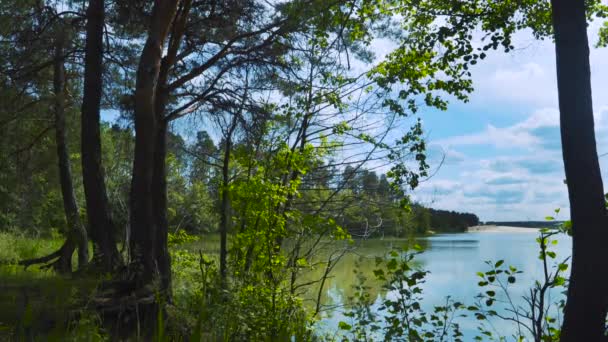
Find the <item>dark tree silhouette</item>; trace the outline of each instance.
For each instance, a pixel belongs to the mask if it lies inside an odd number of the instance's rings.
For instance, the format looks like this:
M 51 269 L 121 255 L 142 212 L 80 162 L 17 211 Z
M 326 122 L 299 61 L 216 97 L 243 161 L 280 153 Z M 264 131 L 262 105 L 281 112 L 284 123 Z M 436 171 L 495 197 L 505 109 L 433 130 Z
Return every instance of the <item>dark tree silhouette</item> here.
M 608 259 L 599 252 L 606 248 L 608 241 L 608 231 L 602 181 L 596 148 L 591 90 L 587 23 L 584 0 L 552 0 L 552 13 L 555 40 L 562 148 L 570 205 L 573 241 L 572 268 L 562 330 L 561 341 L 600 341 L 604 336 L 605 322 L 608 305 L 606 290 L 606 278 L 608 274 Z
M 55 138 L 60 184 L 66 221 L 68 226 L 65 243 L 55 252 L 43 257 L 21 261 L 20 264 L 26 267 L 31 265 L 45 263 L 44 268 L 53 268 L 60 273 L 68 274 L 72 272 L 72 256 L 78 248 L 78 266 L 80 270 L 88 264 L 88 243 L 86 231 L 80 220 L 79 211 L 74 192 L 67 140 L 65 111 L 66 81 L 65 60 L 66 30 L 62 22 L 58 26 L 54 44 L 53 73 L 53 82 L 54 102 L 53 106 L 55 129 Z
M 94 257 L 102 270 L 110 271 L 122 262 L 117 249 L 115 237 L 115 226 L 112 219 L 106 191 L 104 172 L 101 157 L 100 114 L 100 106 L 102 94 L 103 52 L 103 33 L 105 9 L 103 0 L 90 0 L 87 12 L 85 56 L 84 61 L 84 87 L 81 122 L 81 142 L 83 182 L 86 201 L 90 236 L 94 244 Z

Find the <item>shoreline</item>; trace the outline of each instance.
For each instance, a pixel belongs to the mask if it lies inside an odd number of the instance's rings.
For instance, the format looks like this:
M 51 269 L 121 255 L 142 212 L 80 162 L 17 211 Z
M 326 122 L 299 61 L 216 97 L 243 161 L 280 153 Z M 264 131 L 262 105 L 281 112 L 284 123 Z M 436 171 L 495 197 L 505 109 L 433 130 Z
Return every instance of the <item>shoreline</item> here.
M 492 233 L 538 233 L 540 230 L 540 228 L 515 227 L 511 226 L 482 225 L 477 225 L 479 226 L 474 226 L 467 228 L 466 232 Z

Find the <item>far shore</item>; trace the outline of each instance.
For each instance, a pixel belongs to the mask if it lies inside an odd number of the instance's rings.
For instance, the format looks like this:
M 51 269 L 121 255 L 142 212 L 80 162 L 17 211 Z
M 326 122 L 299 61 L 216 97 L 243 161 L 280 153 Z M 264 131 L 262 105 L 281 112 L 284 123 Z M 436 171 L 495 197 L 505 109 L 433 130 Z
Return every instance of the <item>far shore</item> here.
M 493 233 L 539 233 L 540 228 L 515 227 L 509 226 L 485 225 L 480 225 L 476 226 L 468 227 L 467 232 L 472 232 Z

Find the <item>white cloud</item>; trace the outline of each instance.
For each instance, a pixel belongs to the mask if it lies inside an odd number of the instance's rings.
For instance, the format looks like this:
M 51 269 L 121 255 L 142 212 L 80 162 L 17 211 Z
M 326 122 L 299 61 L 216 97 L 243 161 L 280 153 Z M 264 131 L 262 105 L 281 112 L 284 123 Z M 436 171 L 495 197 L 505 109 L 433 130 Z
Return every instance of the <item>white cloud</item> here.
M 494 81 L 499 82 L 506 82 L 510 83 L 515 82 L 519 83 L 524 80 L 532 78 L 536 78 L 545 76 L 545 72 L 542 67 L 538 64 L 533 62 L 529 62 L 521 66 L 521 69 L 509 70 L 504 70 L 498 69 L 494 74 Z
M 508 53 L 501 51 L 490 51 L 487 58 L 472 69 L 475 91 L 466 107 L 473 108 L 501 107 L 505 106 L 523 108 L 557 108 L 558 103 L 555 58 L 553 42 L 549 39 L 542 41 L 535 40 L 529 30 L 519 31 L 514 35 L 513 43 L 516 49 Z M 593 92 L 593 98 L 596 112 L 603 106 L 608 105 L 605 94 L 608 93 L 608 62 L 608 48 L 591 48 L 590 57 Z M 598 40 L 598 31 L 602 21 L 596 21 L 591 24 L 588 30 L 590 45 L 594 45 Z
M 534 134 L 534 130 L 546 127 L 558 127 L 559 123 L 559 114 L 557 110 L 548 108 L 539 110 L 535 112 L 525 120 L 514 125 L 502 128 L 496 127 L 491 124 L 487 126 L 485 130 L 474 134 L 456 136 L 442 139 L 432 142 L 432 144 L 440 146 L 444 148 L 449 149 L 455 146 L 478 145 L 490 145 L 499 148 L 507 149 L 520 148 L 532 149 L 537 147 L 542 144 L 542 139 Z
M 555 208 L 568 209 L 566 188 L 562 181 L 563 177 L 559 171 L 549 174 L 536 174 L 527 169 L 517 166 L 524 159 L 517 157 L 512 158 L 500 157 L 502 161 L 514 167 L 496 170 L 493 166 L 497 160 L 491 159 L 486 159 L 471 163 L 470 168 L 456 173 L 449 179 L 433 179 L 421 185 L 416 191 L 414 198 L 422 203 L 436 208 L 448 210 L 474 212 L 484 221 L 493 220 L 538 220 L 552 213 Z
M 544 127 L 559 127 L 559 110 L 552 108 L 544 108 L 534 112 L 528 118 L 512 127 L 514 129 L 527 130 L 531 130 Z
M 499 148 L 526 147 L 539 143 L 538 139 L 524 131 L 518 131 L 510 129 L 505 129 L 497 128 L 492 125 L 488 125 L 484 131 L 469 135 L 456 136 L 436 141 L 434 143 L 442 146 L 446 146 L 450 147 L 468 145 L 492 145 Z
M 417 190 L 415 199 L 441 209 L 475 212 L 483 220 L 507 220 L 540 219 L 552 213 L 555 208 L 566 209 L 568 205 L 566 188 L 563 182 L 563 166 L 559 149 L 554 146 L 556 137 L 559 138 L 559 112 L 552 108 L 544 108 L 535 111 L 510 126 L 504 127 L 487 126 L 484 130 L 467 135 L 454 136 L 430 142 L 433 147 L 453 151 L 461 155 L 462 161 L 457 165 L 445 164 L 437 175 L 437 179 L 431 179 Z M 466 154 L 471 147 L 481 147 L 490 153 L 493 146 L 495 154 L 482 158 Z M 518 149 L 519 154 L 513 154 L 514 149 Z
M 450 151 L 445 153 L 447 161 L 449 155 L 456 155 L 458 162 L 444 163 L 435 176 L 420 186 L 413 195 L 415 199 L 436 208 L 459 211 L 475 212 L 482 220 L 541 220 L 556 208 L 562 208 L 560 218 L 567 219 L 569 206 L 561 156 L 554 46 L 550 39 L 540 42 L 533 39 L 529 32 L 520 32 L 515 36 L 514 45 L 520 49 L 507 54 L 499 51 L 488 53 L 488 57 L 472 70 L 475 90 L 468 104 L 453 103 L 451 110 L 441 115 L 456 115 L 471 120 L 478 119 L 474 124 L 456 119 L 445 120 L 452 125 L 439 130 L 442 139 L 431 140 L 428 147 L 434 151 Z M 608 49 L 591 48 L 591 66 L 596 138 L 600 155 L 608 152 Z M 589 31 L 591 45 L 597 41 L 598 22 L 591 25 Z M 608 177 L 608 156 L 600 158 L 604 175 Z M 431 158 L 436 164 L 438 158 Z
M 557 102 L 557 88 L 555 84 L 555 72 L 547 72 L 548 69 L 554 70 L 554 65 L 541 65 L 535 62 L 529 62 L 521 65 L 517 65 L 499 68 L 494 72 L 492 76 L 483 81 L 480 85 L 481 95 L 499 100 L 503 103 L 512 102 L 522 104 L 530 104 L 538 106 L 554 106 Z M 494 95 L 487 95 L 489 91 Z M 485 87 L 486 91 L 481 90 Z

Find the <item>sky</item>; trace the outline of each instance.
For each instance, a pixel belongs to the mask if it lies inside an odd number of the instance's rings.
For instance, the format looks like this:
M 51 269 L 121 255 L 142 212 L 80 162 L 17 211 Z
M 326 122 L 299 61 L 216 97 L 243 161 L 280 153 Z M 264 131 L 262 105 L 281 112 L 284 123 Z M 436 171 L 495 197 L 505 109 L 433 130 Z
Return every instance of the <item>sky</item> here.
M 468 103 L 451 102 L 448 111 L 423 110 L 421 115 L 427 135 L 429 157 L 435 175 L 421 184 L 413 195 L 414 199 L 434 208 L 476 213 L 482 221 L 542 220 L 547 216 L 555 216 L 554 209 L 561 208 L 558 219 L 568 219 L 569 207 L 561 154 L 554 47 L 552 41 L 535 41 L 529 32 L 520 32 L 514 41 L 516 50 L 507 54 L 500 51 L 493 52 L 473 69 L 474 92 Z M 591 67 L 596 135 L 599 156 L 608 152 L 608 49 L 591 48 Z M 608 155 L 600 158 L 604 181 L 608 173 Z M 597 24 L 589 28 L 590 44 L 597 42 Z
M 569 206 L 561 153 L 554 47 L 551 40 L 539 41 L 534 39 L 530 32 L 523 31 L 516 34 L 512 44 L 517 48 L 512 52 L 490 51 L 487 58 L 472 68 L 475 90 L 466 104 L 452 99 L 447 112 L 423 108 L 420 112 L 427 138 L 428 154 L 433 176 L 423 182 L 412 194 L 414 200 L 432 208 L 476 213 L 482 221 L 544 220 L 545 216 L 555 216 L 559 219 L 568 219 Z M 597 145 L 604 181 L 608 173 L 608 48 L 598 49 L 591 47 L 591 70 Z M 393 46 L 385 41 L 378 41 L 373 48 L 380 60 Z M 588 30 L 591 45 L 595 44 L 600 23 L 593 23 Z M 104 120 L 111 121 L 117 117 L 117 112 L 106 111 L 101 115 Z M 554 210 L 560 208 L 560 213 L 556 216 Z

